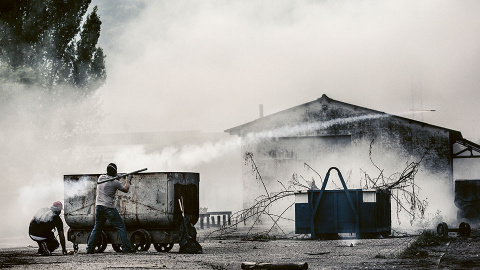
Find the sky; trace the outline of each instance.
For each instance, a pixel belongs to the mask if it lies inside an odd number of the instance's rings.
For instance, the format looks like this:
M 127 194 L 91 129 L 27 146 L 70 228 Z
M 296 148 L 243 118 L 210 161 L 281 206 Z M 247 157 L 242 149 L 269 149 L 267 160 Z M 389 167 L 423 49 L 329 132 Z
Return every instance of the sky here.
M 99 43 L 106 55 L 107 80 L 94 97 L 95 101 L 87 100 L 73 112 L 66 106 L 35 107 L 35 96 L 28 92 L 9 103 L 10 108 L 0 108 L 9 115 L 2 114 L 2 136 L 6 134 L 1 143 L 0 172 L 6 188 L 0 191 L 3 199 L 0 208 L 10 222 L 0 223 L 0 238 L 10 235 L 24 234 L 26 227 L 17 224 L 27 224 L 37 207 L 61 198 L 63 194 L 63 175 L 74 173 L 101 173 L 104 167 L 94 167 L 88 149 L 67 149 L 62 145 L 37 143 L 38 135 L 47 141 L 71 122 L 89 122 L 88 112 L 93 105 L 99 103 L 105 116 L 101 126 L 101 133 L 183 131 L 219 132 L 254 120 L 259 117 L 259 104 L 263 104 L 264 115 L 269 115 L 319 98 L 324 94 L 336 100 L 414 119 L 460 131 L 466 139 L 480 143 L 480 133 L 477 104 L 480 92 L 480 1 L 286 1 L 199 1 L 93 0 L 90 9 L 96 4 L 103 24 Z M 202 185 L 220 194 L 226 185 L 234 190 L 228 183 L 208 183 L 208 177 L 224 177 L 216 168 L 221 167 L 240 175 L 240 167 L 229 164 L 230 159 L 241 162 L 229 140 L 204 145 L 169 148 L 160 153 L 146 153 L 143 147 L 120 149 L 116 157 L 127 171 L 148 167 L 161 172 L 166 161 L 181 160 L 173 169 L 202 171 Z M 39 112 L 46 124 L 30 125 Z M 137 157 L 131 162 L 132 153 Z
M 182 130 L 221 131 L 256 119 L 259 115 L 259 104 L 263 104 L 265 116 L 270 114 L 315 100 L 323 94 L 340 101 L 403 116 L 460 131 L 469 140 L 476 141 L 480 139 L 476 101 L 480 94 L 480 20 L 477 15 L 480 10 L 479 1 L 206 1 L 117 1 L 93 0 L 92 5 L 98 5 L 102 23 L 102 34 L 100 44 L 107 56 L 107 83 L 99 90 L 106 115 L 105 131 L 161 131 Z M 420 110 L 436 110 L 432 112 L 412 114 Z

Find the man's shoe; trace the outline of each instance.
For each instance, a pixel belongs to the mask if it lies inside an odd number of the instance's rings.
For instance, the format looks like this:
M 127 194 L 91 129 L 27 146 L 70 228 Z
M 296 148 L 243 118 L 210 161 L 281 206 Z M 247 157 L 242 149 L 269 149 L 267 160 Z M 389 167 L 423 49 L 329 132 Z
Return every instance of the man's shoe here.
M 87 254 L 94 254 L 94 251 L 92 250 L 87 250 Z
M 42 248 L 41 255 L 44 256 L 50 256 L 51 254 L 50 250 L 49 250 L 47 245 L 46 242 L 42 242 L 41 245 L 41 250 Z

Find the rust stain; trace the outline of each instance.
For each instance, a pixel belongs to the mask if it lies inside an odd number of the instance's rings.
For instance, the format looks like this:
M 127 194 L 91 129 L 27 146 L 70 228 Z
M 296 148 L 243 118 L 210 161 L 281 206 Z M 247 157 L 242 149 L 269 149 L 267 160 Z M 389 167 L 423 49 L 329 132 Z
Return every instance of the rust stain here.
M 132 198 L 132 202 L 134 203 L 135 207 L 135 218 L 138 224 L 140 223 L 139 217 L 138 214 L 138 204 L 136 200 L 138 196 L 137 195 L 137 189 L 135 188 L 133 189 Z

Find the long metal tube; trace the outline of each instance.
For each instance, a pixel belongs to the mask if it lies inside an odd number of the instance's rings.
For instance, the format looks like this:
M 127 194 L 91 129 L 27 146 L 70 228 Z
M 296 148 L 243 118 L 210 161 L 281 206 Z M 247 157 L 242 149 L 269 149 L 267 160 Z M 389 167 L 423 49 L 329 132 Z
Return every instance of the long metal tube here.
M 145 168 L 143 169 L 137 170 L 126 174 L 118 175 L 114 177 L 104 180 L 103 180 L 99 182 L 97 182 L 97 184 L 101 184 L 107 182 L 115 180 L 123 177 L 137 173 L 147 170 L 147 168 Z

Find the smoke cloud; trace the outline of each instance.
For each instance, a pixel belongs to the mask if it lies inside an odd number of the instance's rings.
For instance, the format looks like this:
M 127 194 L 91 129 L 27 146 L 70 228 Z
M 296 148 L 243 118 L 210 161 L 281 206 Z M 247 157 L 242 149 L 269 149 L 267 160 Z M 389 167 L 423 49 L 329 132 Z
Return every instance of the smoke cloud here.
M 148 167 L 150 171 L 180 171 L 191 170 L 225 156 L 238 151 L 240 147 L 240 138 L 236 136 L 230 139 L 224 139 L 216 142 L 210 141 L 200 145 L 190 144 L 179 147 L 173 147 L 171 146 L 163 148 L 160 152 L 147 153 L 144 146 L 134 146 L 119 149 L 114 155 L 113 159 L 125 165 L 121 170 L 132 171 L 144 167 Z
M 390 113 L 412 111 L 411 117 L 429 123 L 461 131 L 466 138 L 478 142 L 480 138 L 476 101 L 479 97 L 480 43 L 480 3 L 476 1 L 263 1 L 163 1 L 93 0 L 92 7 L 97 4 L 102 22 L 100 45 L 105 51 L 108 77 L 107 82 L 91 100 L 79 101 L 74 97 L 53 97 L 34 89 L 22 89 L 4 83 L 0 87 L 0 151 L 0 176 L 5 182 L 0 209 L 7 217 L 0 227 L 0 237 L 11 235 L 24 235 L 28 222 L 39 208 L 47 206 L 63 197 L 63 174 L 102 173 L 106 166 L 91 159 L 97 155 L 84 145 L 95 133 L 198 130 L 205 131 L 221 131 L 250 121 L 258 117 L 258 104 L 264 104 L 266 115 L 314 100 L 325 94 L 337 100 Z M 209 191 L 201 194 L 201 201 L 232 201 L 232 194 L 224 191 L 241 189 L 241 155 L 238 151 L 238 138 L 199 145 L 171 147 L 152 153 L 141 146 L 118 148 L 113 158 L 121 170 L 127 171 L 147 167 L 152 171 L 179 170 L 201 171 L 202 186 Z M 327 171 L 326 164 L 310 164 L 320 171 Z M 424 109 L 437 111 L 427 114 L 414 112 Z M 80 133 L 88 139 L 77 139 Z M 332 164 L 340 158 L 332 156 Z M 427 187 L 424 191 L 435 193 Z
M 109 38 L 100 40 L 108 53 L 109 82 L 102 91 L 106 109 L 110 112 L 108 127 L 114 130 L 209 130 L 218 131 L 251 121 L 258 116 L 258 104 L 264 104 L 266 115 L 317 99 L 323 94 L 345 102 L 391 113 L 410 110 L 435 109 L 434 113 L 413 115 L 418 120 L 462 131 L 467 138 L 480 139 L 473 100 L 477 97 L 480 81 L 478 77 L 480 37 L 476 34 L 480 29 L 477 13 L 480 9 L 480 3 L 473 1 L 326 1 L 282 1 L 203 1 L 195 4 L 185 1 L 145 1 L 135 4 L 124 1 L 116 1 L 114 9 L 109 1 L 93 1 L 99 3 L 104 32 Z M 109 16 L 112 9 L 117 13 L 115 17 Z M 151 123 L 164 123 L 160 127 Z
M 84 176 L 79 178 L 78 181 L 71 181 L 67 183 L 64 183 L 64 187 L 63 192 L 64 190 L 64 196 L 67 197 L 71 198 L 77 196 L 82 197 L 80 196 L 84 196 L 89 193 L 88 192 L 92 185 L 91 179 L 88 177 Z
M 77 155 L 71 148 L 78 142 L 79 137 L 86 138 L 98 132 L 98 126 L 102 118 L 97 107 L 97 97 L 79 99 L 71 89 L 65 89 L 65 94 L 61 95 L 47 93 L 40 89 L 20 85 L 6 81 L 0 87 L 0 93 L 2 97 L 0 101 L 0 138 L 0 147 L 2 154 L 0 158 L 0 176 L 3 180 L 4 187 L 0 192 L 2 203 L 0 208 L 6 217 L 0 227 L 0 238 L 8 237 L 17 237 L 12 240 L 15 244 L 24 243 L 29 243 L 26 232 L 30 220 L 40 208 L 51 206 L 54 201 L 63 201 L 63 173 L 73 169 L 84 170 L 89 168 L 88 154 L 84 150 L 82 155 Z

